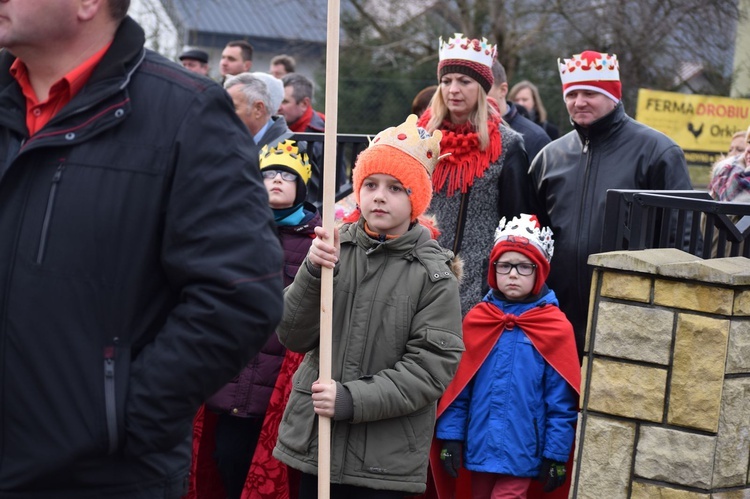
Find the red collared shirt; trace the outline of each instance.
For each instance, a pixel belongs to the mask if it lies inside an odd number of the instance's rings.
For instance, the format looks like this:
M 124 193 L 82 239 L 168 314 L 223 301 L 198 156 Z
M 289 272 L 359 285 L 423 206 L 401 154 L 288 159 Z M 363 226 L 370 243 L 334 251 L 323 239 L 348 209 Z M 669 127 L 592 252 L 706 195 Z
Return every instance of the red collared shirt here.
M 16 59 L 10 69 L 10 73 L 18 82 L 26 99 L 26 120 L 29 136 L 33 136 L 47 124 L 84 86 L 110 46 L 110 42 L 92 56 L 52 85 L 46 100 L 42 102 L 39 101 L 30 81 L 27 67 L 20 59 Z

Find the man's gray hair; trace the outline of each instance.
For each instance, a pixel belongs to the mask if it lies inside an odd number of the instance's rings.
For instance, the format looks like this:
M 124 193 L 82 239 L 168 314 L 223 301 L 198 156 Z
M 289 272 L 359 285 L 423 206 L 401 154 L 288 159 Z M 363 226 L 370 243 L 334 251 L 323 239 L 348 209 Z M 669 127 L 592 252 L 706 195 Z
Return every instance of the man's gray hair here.
M 265 73 L 256 73 L 245 72 L 230 77 L 225 81 L 224 86 L 227 90 L 237 85 L 242 85 L 241 89 L 250 105 L 258 101 L 263 103 L 268 117 L 277 113 L 283 98 L 283 88 L 280 81 L 272 76 Z M 278 81 L 278 85 L 274 84 L 273 80 Z

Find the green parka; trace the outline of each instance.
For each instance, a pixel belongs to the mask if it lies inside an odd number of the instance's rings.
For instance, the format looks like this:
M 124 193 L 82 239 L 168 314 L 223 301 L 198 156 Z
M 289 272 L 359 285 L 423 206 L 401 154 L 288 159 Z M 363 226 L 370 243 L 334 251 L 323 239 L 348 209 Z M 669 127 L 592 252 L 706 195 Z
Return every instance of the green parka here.
M 436 402 L 454 376 L 464 347 L 461 335 L 461 314 L 457 280 L 448 265 L 453 253 L 443 249 L 431 238 L 428 230 L 419 223 L 400 237 L 382 242 L 373 239 L 364 232 L 361 221 L 340 228 L 341 252 L 334 278 L 332 345 L 332 377 L 350 392 L 353 402 L 353 417 L 349 421 L 332 421 L 331 482 L 371 488 L 417 493 L 424 492 L 429 449 L 435 422 Z M 294 377 L 292 391 L 280 426 L 278 442 L 273 454 L 279 460 L 306 473 L 317 474 L 318 432 L 311 396 L 311 384 L 318 379 L 319 349 L 320 279 L 312 274 L 305 263 L 286 292 L 283 320 L 277 330 L 281 343 L 291 350 L 308 353 Z

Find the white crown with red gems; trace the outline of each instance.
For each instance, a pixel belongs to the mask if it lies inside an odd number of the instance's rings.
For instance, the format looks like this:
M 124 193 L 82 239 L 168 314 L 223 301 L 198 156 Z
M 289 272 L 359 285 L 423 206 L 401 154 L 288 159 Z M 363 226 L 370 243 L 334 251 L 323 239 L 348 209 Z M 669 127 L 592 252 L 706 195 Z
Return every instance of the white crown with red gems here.
M 461 33 L 456 33 L 445 43 L 441 36 L 439 40 L 439 61 L 456 59 L 472 61 L 486 66 L 491 68 L 496 55 L 496 46 L 492 45 L 484 37 L 480 40 L 467 38 Z
M 616 55 L 612 54 L 601 53 L 593 51 L 586 51 L 582 53 L 574 55 L 569 59 L 558 60 L 560 72 L 561 80 L 563 84 L 573 83 L 585 81 L 619 81 L 619 66 Z
M 549 227 L 541 228 L 538 220 L 535 215 L 523 214 L 507 222 L 505 216 L 501 219 L 495 233 L 494 240 L 494 244 L 516 237 L 520 237 L 530 240 L 528 241 L 536 247 L 549 262 L 554 254 L 554 247 L 553 232 Z

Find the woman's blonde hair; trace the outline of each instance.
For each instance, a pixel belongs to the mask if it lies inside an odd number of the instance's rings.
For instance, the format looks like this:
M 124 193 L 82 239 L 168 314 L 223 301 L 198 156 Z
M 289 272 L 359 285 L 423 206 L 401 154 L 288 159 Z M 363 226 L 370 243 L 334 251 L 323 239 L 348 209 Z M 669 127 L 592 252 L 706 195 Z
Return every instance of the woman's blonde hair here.
M 520 90 L 527 89 L 531 91 L 536 112 L 540 123 L 547 121 L 547 112 L 543 104 L 538 88 L 534 84 L 527 80 L 523 80 L 515 84 L 510 90 L 507 97 L 510 101 L 514 101 L 517 94 Z
M 468 120 L 477 132 L 480 148 L 481 150 L 485 150 L 489 144 L 489 133 L 487 127 L 490 114 L 498 114 L 497 110 L 489 104 L 486 93 L 480 84 L 476 109 L 470 113 Z M 431 101 L 430 109 L 431 111 L 431 116 L 426 126 L 428 132 L 432 133 L 441 127 L 443 121 L 450 118 L 450 113 L 443 99 L 440 84 L 438 87 Z

